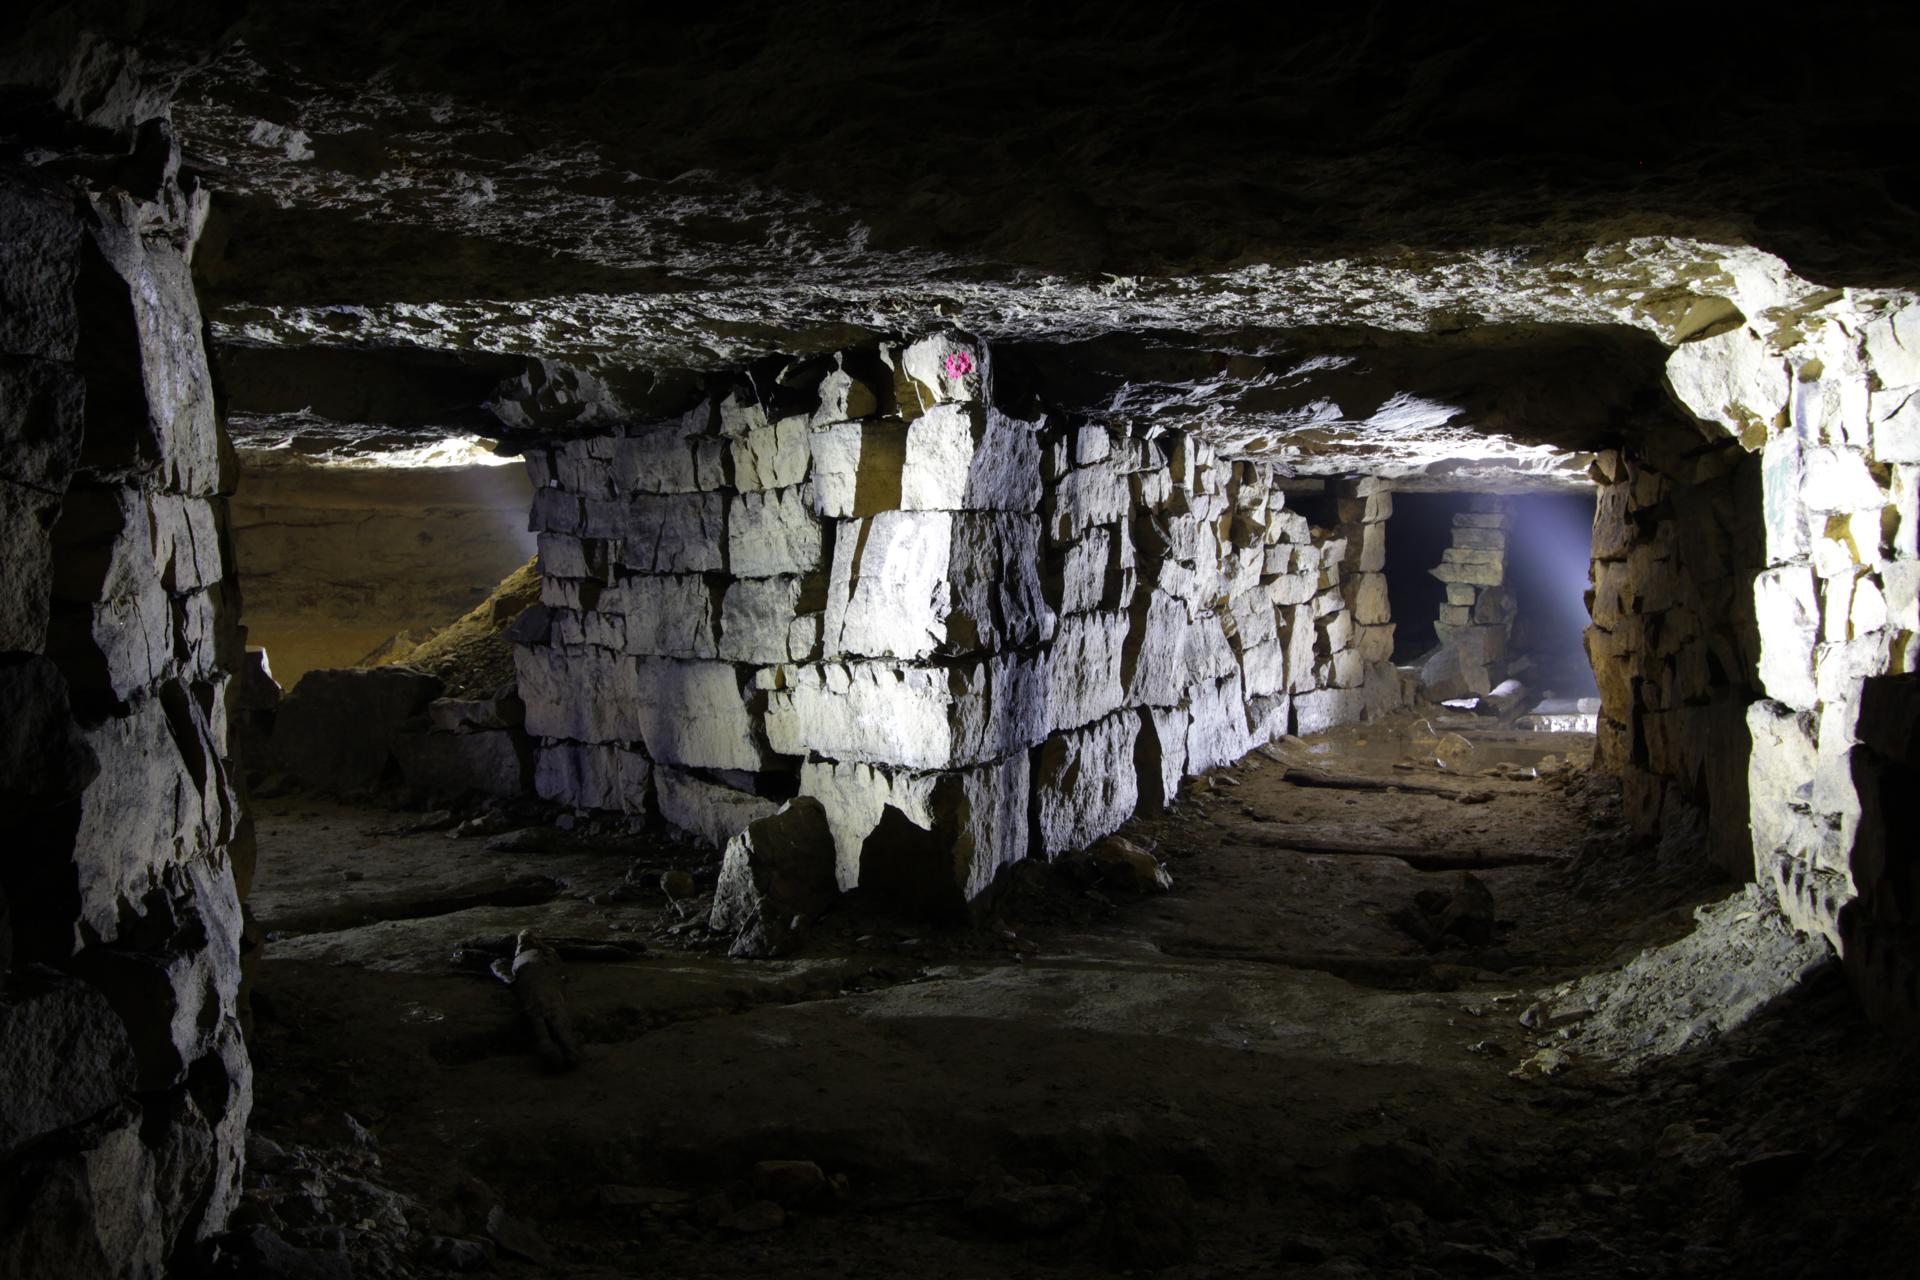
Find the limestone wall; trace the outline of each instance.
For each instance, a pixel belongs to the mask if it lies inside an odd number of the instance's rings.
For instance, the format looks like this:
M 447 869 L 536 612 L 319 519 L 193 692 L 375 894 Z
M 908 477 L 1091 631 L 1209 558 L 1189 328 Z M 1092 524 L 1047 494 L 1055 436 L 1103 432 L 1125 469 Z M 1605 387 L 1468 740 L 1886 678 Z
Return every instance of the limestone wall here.
M 219 436 L 187 257 L 206 201 L 174 178 L 179 156 L 164 121 L 148 120 L 122 152 L 36 171 L 0 168 L 0 541 L 7 559 L 0 619 L 0 770 L 10 828 L 0 879 L 0 1272 L 9 1275 L 151 1275 L 223 1223 L 236 1198 L 252 1078 L 237 1016 L 244 888 L 251 866 L 240 801 L 225 764 L 228 694 L 240 655 L 223 497 L 233 478 Z
M 1864 823 L 1853 767 L 1867 681 L 1915 671 L 1920 653 L 1920 617 L 1916 613 L 1920 487 L 1920 302 L 1909 296 L 1827 292 L 1788 306 L 1749 281 L 1755 297 L 1741 299 L 1748 324 L 1675 350 L 1667 374 L 1675 394 L 1700 420 L 1760 456 L 1764 513 L 1764 567 L 1754 581 L 1762 697 L 1747 712 L 1752 741 L 1749 780 L 1755 868 L 1795 923 L 1840 944 L 1851 971 L 1880 988 L 1876 995 L 1916 1003 L 1912 961 L 1890 953 L 1913 945 L 1914 927 L 1849 935 L 1841 913 L 1857 896 L 1875 896 L 1911 862 L 1912 835 Z
M 1309 732 L 1399 702 L 1381 562 L 1389 495 L 1368 483 L 1347 489 L 1337 530 L 1313 530 L 1286 506 L 1264 466 L 1224 462 L 1190 434 L 1014 418 L 993 406 L 988 351 L 977 342 L 945 334 L 739 389 L 672 422 L 621 428 L 530 453 L 546 609 L 520 626 L 517 659 L 528 732 L 541 739 L 535 786 L 547 798 L 587 807 L 646 811 L 718 843 L 795 793 L 819 798 L 834 834 L 841 887 L 887 879 L 884 854 L 866 843 L 888 805 L 939 836 L 952 861 L 938 873 L 963 897 L 977 896 L 1009 861 L 1080 847 L 1170 796 L 1182 777 L 1225 763 L 1292 727 Z
M 1653 831 L 1689 806 L 1705 813 L 1714 863 L 1743 880 L 1753 875 L 1753 849 L 1748 833 L 1748 708 L 1758 696 L 1759 637 L 1756 631 L 1752 586 L 1764 546 L 1756 463 L 1734 444 L 1725 443 L 1653 461 L 1612 450 L 1598 455 L 1592 471 L 1597 485 L 1587 648 L 1601 696 L 1596 759 L 1621 777 L 1627 815 L 1642 831 Z

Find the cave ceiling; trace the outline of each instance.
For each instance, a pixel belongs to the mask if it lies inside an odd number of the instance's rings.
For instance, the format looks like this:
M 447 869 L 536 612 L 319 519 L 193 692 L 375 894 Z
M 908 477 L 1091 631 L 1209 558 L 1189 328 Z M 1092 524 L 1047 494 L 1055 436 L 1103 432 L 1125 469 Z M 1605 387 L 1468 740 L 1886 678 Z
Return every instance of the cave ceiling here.
M 1582 453 L 1635 430 L 1687 428 L 1660 385 L 1667 347 L 1735 324 L 1788 324 L 1795 311 L 1920 281 L 1920 187 L 1904 85 L 1915 20 L 1896 8 L 1842 10 L 1794 30 L 1734 16 L 1510 6 L 1276 5 L 1252 19 L 1235 7 L 741 3 L 737 5 L 235 3 L 214 7 L 41 5 L 28 28 L 106 30 L 177 81 L 172 117 L 189 164 L 217 194 L 195 266 L 239 431 L 268 436 L 472 430 L 491 386 L 526 355 L 598 370 L 646 370 L 657 399 L 683 394 L 694 375 L 951 323 L 981 333 L 1068 409 L 1194 425 L 1229 450 L 1311 476 L 1358 469 L 1417 477 L 1576 476 Z

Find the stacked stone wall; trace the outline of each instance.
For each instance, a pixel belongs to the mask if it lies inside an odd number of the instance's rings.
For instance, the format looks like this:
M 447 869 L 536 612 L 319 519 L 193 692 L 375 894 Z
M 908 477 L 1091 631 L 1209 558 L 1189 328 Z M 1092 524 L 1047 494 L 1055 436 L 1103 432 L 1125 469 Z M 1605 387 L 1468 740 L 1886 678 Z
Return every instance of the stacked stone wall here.
M 228 702 L 241 652 L 224 506 L 232 471 L 220 437 L 187 259 L 206 201 L 175 178 L 179 155 L 164 121 L 142 125 L 129 153 L 92 156 L 61 171 L 96 175 L 91 181 L 8 167 L 0 180 L 0 513 L 7 566 L 0 612 L 0 771 L 12 828 L 0 874 L 0 1269 L 6 1275 L 151 1275 L 189 1255 L 197 1240 L 222 1227 L 235 1199 L 252 1082 L 239 1022 L 243 893 L 251 870 L 249 831 L 226 763 Z
M 1742 880 L 1753 875 L 1753 848 L 1748 832 L 1748 708 L 1759 695 L 1760 638 L 1756 630 L 1752 586 L 1764 544 L 1756 462 L 1729 442 L 1653 462 L 1615 450 L 1598 454 L 1593 469 L 1597 492 L 1586 646 L 1602 698 L 1596 748 L 1598 762 L 1621 777 L 1627 815 L 1644 832 L 1687 818 L 1686 807 L 1705 814 L 1712 860 Z
M 1475 495 L 1468 510 L 1453 515 L 1452 545 L 1443 552 L 1441 563 L 1430 572 L 1447 587 L 1435 625 L 1435 633 L 1446 660 L 1437 667 L 1449 673 L 1447 681 L 1429 686 L 1430 695 L 1487 694 L 1507 677 L 1509 639 L 1517 607 L 1507 585 L 1507 549 L 1511 520 L 1506 504 L 1495 495 Z
M 534 773 L 539 794 L 562 803 L 659 815 L 718 844 L 795 793 L 820 799 L 833 834 L 841 887 L 876 880 L 868 839 L 889 806 L 941 837 L 957 894 L 974 898 L 1009 861 L 1078 848 L 1171 798 L 1181 778 L 1231 761 L 1274 736 L 1359 718 L 1400 701 L 1380 562 L 1389 495 L 1367 483 L 1348 486 L 1340 528 L 1318 531 L 1288 509 L 1266 466 L 1223 460 L 1192 434 L 1015 418 L 994 407 L 985 345 L 945 334 L 776 378 L 770 391 L 739 387 L 672 422 L 619 428 L 531 451 L 545 609 L 520 629 L 517 659 L 528 732 L 541 740 Z
M 1913 832 L 1884 825 L 1884 814 L 1864 812 L 1856 772 L 1868 682 L 1912 673 L 1920 664 L 1920 616 L 1916 610 L 1920 489 L 1920 303 L 1906 295 L 1858 295 L 1847 292 L 1761 313 L 1761 321 L 1679 347 L 1669 361 L 1668 380 L 1677 397 L 1703 422 L 1760 456 L 1765 561 L 1752 586 L 1759 637 L 1758 679 L 1764 694 L 1747 712 L 1752 745 L 1748 774 L 1755 871 L 1795 924 L 1833 940 L 1875 1004 L 1915 1004 L 1915 926 L 1870 909 L 1875 900 L 1900 897 L 1896 886 L 1912 867 Z

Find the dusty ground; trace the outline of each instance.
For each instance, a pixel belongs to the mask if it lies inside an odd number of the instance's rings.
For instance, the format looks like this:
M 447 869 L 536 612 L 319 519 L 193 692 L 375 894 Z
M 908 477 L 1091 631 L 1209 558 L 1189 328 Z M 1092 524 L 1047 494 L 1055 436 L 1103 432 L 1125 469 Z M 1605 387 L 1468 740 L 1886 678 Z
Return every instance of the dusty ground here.
M 1165 1276 L 1694 1275 L 1898 1275 L 1915 1247 L 1912 1064 L 1857 1020 L 1840 981 L 1824 970 L 1745 1027 L 1624 1074 L 1602 1059 L 1569 1052 L 1550 1077 L 1511 1074 L 1543 1045 L 1576 1044 L 1532 1012 L 1540 994 L 1686 933 L 1694 906 L 1734 892 L 1616 827 L 1617 801 L 1580 767 L 1585 738 L 1484 736 L 1474 754 L 1435 764 L 1430 723 L 1400 723 L 1257 755 L 1202 782 L 1171 812 L 1128 829 L 1172 869 L 1173 891 L 1142 899 L 1058 870 L 1024 867 L 977 928 L 936 933 L 871 913 L 854 897 L 816 925 L 803 952 L 782 961 L 736 961 L 699 925 L 716 855 L 651 834 L 543 827 L 505 841 L 399 831 L 423 816 L 289 796 L 261 803 L 256 911 L 271 940 L 255 992 L 258 1134 L 243 1227 L 272 1227 L 300 1250 L 247 1263 L 263 1274 L 431 1275 L 462 1269 L 559 1276 L 1011 1277 L 1097 1275 L 1161 1267 Z M 587 1048 L 578 1070 L 552 1075 L 528 1047 L 509 989 L 485 974 L 486 947 L 523 927 L 605 957 L 568 963 L 568 998 Z M 1491 934 L 1432 936 L 1465 870 L 1492 892 Z M 1284 775 L 1301 763 L 1447 793 L 1291 785 Z M 1484 776 L 1537 762 L 1543 750 L 1572 766 L 1540 778 Z M 676 903 L 659 884 L 675 868 L 693 874 L 695 898 Z

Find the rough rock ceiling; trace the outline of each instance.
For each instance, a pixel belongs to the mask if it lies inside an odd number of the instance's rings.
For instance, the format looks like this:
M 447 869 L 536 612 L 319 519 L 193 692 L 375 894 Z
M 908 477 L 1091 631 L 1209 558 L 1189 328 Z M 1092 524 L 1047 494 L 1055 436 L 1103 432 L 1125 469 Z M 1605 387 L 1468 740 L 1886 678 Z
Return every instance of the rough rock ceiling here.
M 951 321 L 1017 351 L 1058 402 L 1091 412 L 1178 418 L 1304 472 L 1577 473 L 1581 448 L 1680 422 L 1659 391 L 1663 345 L 1833 300 L 1833 285 L 1870 291 L 1920 281 L 1920 185 L 1901 88 L 1914 19 L 1870 6 L 1802 31 L 1732 21 L 1695 30 L 1629 12 L 1371 4 L 1315 14 L 1273 5 L 1263 18 L 1176 6 L 1001 4 L 886 10 L 840 2 L 679 7 L 580 3 L 411 5 L 335 2 L 226 4 L 215 17 L 151 6 L 133 23 L 111 5 L 42 7 L 42 25 L 94 23 L 195 68 L 182 79 L 173 119 L 218 197 L 196 264 L 215 337 L 228 350 L 361 347 L 396 368 L 452 358 L 488 373 L 501 353 L 679 375 Z M 427 415 L 374 398 L 354 419 L 405 427 L 464 418 L 477 399 Z M 299 409 L 235 398 L 242 415 Z

